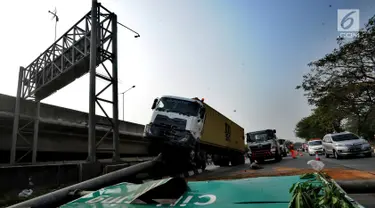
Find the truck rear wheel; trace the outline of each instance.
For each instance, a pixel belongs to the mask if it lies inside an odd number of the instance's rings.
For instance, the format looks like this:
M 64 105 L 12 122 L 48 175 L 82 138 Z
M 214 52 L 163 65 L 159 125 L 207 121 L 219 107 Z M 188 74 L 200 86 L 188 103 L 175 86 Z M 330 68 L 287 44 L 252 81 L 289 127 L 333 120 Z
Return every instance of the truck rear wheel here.
M 245 160 L 244 155 L 240 154 L 234 154 L 231 159 L 231 165 L 234 166 L 245 164 Z
M 231 166 L 237 166 L 239 162 L 238 163 L 238 158 L 235 154 L 233 157 L 232 155 L 231 162 Z
M 159 142 L 155 141 L 151 139 L 150 138 L 150 143 L 148 149 L 148 153 L 152 156 L 156 156 L 160 153 L 162 152 L 162 144 Z
M 230 160 L 225 158 L 221 158 L 219 162 L 219 166 L 221 167 L 225 167 L 229 166 Z

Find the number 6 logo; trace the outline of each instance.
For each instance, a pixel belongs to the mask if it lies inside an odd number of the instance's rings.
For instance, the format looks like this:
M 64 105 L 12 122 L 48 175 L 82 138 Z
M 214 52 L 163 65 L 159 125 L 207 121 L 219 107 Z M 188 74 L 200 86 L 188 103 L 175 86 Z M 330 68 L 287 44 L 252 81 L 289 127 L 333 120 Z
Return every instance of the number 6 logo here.
M 338 31 L 343 32 L 350 32 L 359 31 L 359 10 L 357 9 L 339 9 L 338 12 L 337 27 Z
M 344 16 L 342 20 L 341 21 L 341 27 L 346 30 L 353 26 L 354 21 L 353 17 L 350 17 L 352 14 L 356 12 L 357 11 L 352 11 L 350 12 Z M 350 22 L 345 26 L 345 22 L 346 24 L 349 20 Z

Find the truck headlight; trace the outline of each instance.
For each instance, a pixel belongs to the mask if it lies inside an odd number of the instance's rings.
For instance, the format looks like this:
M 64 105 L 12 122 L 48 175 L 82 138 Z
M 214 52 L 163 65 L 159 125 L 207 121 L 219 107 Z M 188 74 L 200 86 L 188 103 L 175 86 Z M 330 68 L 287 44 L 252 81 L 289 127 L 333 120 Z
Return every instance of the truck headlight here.
M 270 152 L 275 152 L 276 151 L 276 147 L 272 147 L 270 150 L 272 151 Z
M 151 124 L 147 124 L 145 127 L 144 132 L 146 134 L 151 134 Z
M 190 140 L 191 139 L 195 139 L 191 133 L 192 132 L 186 131 L 184 131 L 181 135 L 180 133 L 179 142 L 186 142 Z

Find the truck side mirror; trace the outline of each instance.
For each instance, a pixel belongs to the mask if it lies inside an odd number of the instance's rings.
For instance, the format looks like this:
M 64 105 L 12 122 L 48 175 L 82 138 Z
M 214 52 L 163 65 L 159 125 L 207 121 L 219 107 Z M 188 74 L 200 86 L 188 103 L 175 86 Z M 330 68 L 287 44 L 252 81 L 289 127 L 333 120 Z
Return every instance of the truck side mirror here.
M 158 101 L 157 97 L 155 100 L 154 98 L 153 104 L 151 108 L 153 111 L 156 107 L 156 105 Z
M 274 128 L 273 133 L 276 134 L 276 130 Z

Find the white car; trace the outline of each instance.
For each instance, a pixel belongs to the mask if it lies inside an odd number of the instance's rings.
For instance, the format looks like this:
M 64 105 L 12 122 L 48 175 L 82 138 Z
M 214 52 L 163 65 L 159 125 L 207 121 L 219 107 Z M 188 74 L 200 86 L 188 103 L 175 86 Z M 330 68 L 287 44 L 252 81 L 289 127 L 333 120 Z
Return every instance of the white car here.
M 316 154 L 316 153 L 321 154 L 325 153 L 324 152 L 323 148 L 323 144 L 321 140 L 312 140 L 308 142 L 308 144 L 307 151 L 310 156 L 312 156 Z

